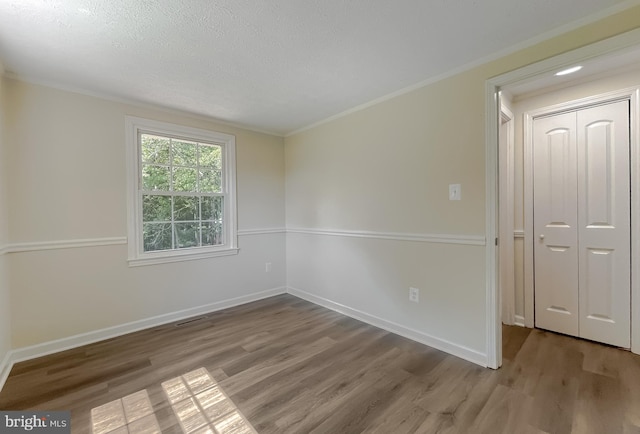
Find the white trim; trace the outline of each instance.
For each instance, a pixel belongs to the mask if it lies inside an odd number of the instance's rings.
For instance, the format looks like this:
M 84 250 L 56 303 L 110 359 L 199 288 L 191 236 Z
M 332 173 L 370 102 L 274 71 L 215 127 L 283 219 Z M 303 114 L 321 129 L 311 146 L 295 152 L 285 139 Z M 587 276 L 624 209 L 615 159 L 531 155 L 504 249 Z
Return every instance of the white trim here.
M 15 243 L 4 246 L 5 252 L 8 253 L 13 253 L 37 251 L 76 248 L 81 248 L 105 246 L 127 244 L 127 237 L 106 237 L 104 238 L 78 239 L 35 242 Z
M 82 248 L 106 246 L 127 244 L 127 237 L 105 237 L 101 238 L 79 239 L 48 241 L 17 243 L 0 245 L 0 256 L 4 254 L 13 253 L 63 249 L 76 248 Z M 238 236 L 246 236 L 268 234 L 286 233 L 286 228 L 260 228 L 256 229 L 247 229 L 238 231 Z
M 529 111 L 524 113 L 524 150 L 523 154 L 524 164 L 524 217 L 525 221 L 524 270 L 524 319 L 527 327 L 534 327 L 534 300 L 535 294 L 534 279 L 533 200 L 533 121 L 537 118 L 559 113 L 564 111 L 573 110 L 620 101 L 630 101 L 631 111 L 630 115 L 631 135 L 630 147 L 631 157 L 630 163 L 631 189 L 631 228 L 639 227 L 640 196 L 637 190 L 632 187 L 640 184 L 640 164 L 638 146 L 640 147 L 638 110 L 640 87 L 636 86 L 569 101 Z M 633 333 L 634 318 L 640 321 L 640 310 L 636 311 L 638 316 L 633 315 L 634 301 L 640 293 L 640 285 L 633 276 L 640 276 L 640 260 L 638 256 L 640 252 L 640 246 L 632 235 L 631 266 L 631 275 L 632 313 L 631 317 L 632 331 L 632 350 L 636 353 L 640 352 L 640 338 L 637 338 L 635 348 L 633 344 L 634 336 L 639 333 Z M 640 305 L 635 305 L 635 309 L 640 309 Z
M 534 281 L 533 254 L 533 230 L 534 226 L 533 217 L 533 192 L 526 186 L 533 185 L 533 159 L 528 156 L 533 156 L 532 143 L 532 131 L 530 127 L 532 122 L 529 115 L 525 112 L 523 129 L 524 133 L 523 156 L 523 226 L 523 237 L 524 241 L 523 260 L 523 279 L 524 277 L 523 292 L 524 311 L 523 313 L 525 326 L 529 328 L 534 328 L 534 292 L 533 285 Z
M 557 55 L 489 79 L 488 82 L 492 85 L 498 88 L 536 78 L 544 74 L 553 72 L 565 66 L 570 66 L 576 63 L 599 57 L 616 52 L 622 53 L 627 49 L 633 49 L 638 46 L 640 39 L 640 27 L 613 37 L 608 38 L 580 48 Z
M 524 230 L 514 230 L 514 239 L 523 239 L 524 237 Z
M 10 253 L 28 252 L 37 251 L 76 248 L 82 248 L 106 246 L 127 244 L 127 237 L 105 237 L 101 238 L 79 239 L 18 243 L 0 245 L 0 256 Z M 260 228 L 256 229 L 247 229 L 238 231 L 238 236 L 247 236 L 269 234 L 286 233 L 286 228 Z M 192 254 L 191 258 L 195 259 Z
M 634 186 L 640 186 L 640 89 L 636 89 L 630 102 L 631 132 L 630 168 L 631 174 L 631 351 L 636 354 L 640 354 L 640 237 L 638 233 L 634 235 L 633 230 L 640 228 L 640 188 L 634 188 Z
M 499 280 L 501 299 L 501 316 L 503 324 L 514 325 L 515 305 L 514 250 L 514 237 L 512 236 L 514 223 L 514 145 L 515 138 L 514 127 L 515 120 L 513 113 L 505 104 L 504 98 L 501 94 L 500 130 L 499 134 L 502 138 L 498 151 L 499 152 L 498 163 L 500 167 L 498 171 L 506 176 L 499 176 L 499 202 L 503 204 L 499 210 L 499 244 L 498 248 L 500 273 Z
M 558 114 L 567 111 L 572 111 L 579 109 L 611 103 L 618 101 L 623 101 L 630 100 L 639 87 L 635 86 L 629 88 L 625 88 L 574 100 L 564 102 L 536 109 L 528 111 L 524 115 L 528 115 L 527 122 L 533 121 L 536 118 Z
M 154 257 L 146 257 L 128 260 L 128 265 L 131 267 L 136 267 L 188 261 L 235 255 L 239 253 L 239 248 L 230 248 L 211 251 L 199 251 L 199 249 L 182 249 L 175 251 L 170 251 L 174 254 Z
M 434 348 L 484 367 L 487 367 L 486 355 L 473 349 L 438 338 L 410 328 L 381 318 L 367 313 L 307 292 L 293 287 L 288 287 L 287 292 L 292 295 L 364 322 L 374 326 Z
M 20 362 L 79 347 L 112 338 L 197 316 L 210 313 L 286 293 L 286 287 L 279 287 L 239 297 L 173 312 L 123 324 L 34 345 L 12 350 L 6 356 L 0 368 L 4 366 L 4 370 L 0 370 L 0 373 L 8 373 L 13 365 Z M 0 376 L 0 391 L 7 379 Z
M 616 36 L 534 63 L 487 80 L 485 91 L 486 111 L 485 122 L 486 150 L 487 154 L 485 171 L 486 181 L 488 185 L 498 176 L 496 164 L 489 156 L 497 156 L 498 140 L 497 118 L 496 114 L 499 108 L 496 96 L 501 87 L 527 80 L 572 64 L 615 52 L 620 52 L 638 45 L 640 38 L 640 29 L 635 29 Z M 501 327 L 500 317 L 497 313 L 499 300 L 496 296 L 497 289 L 494 283 L 497 270 L 487 266 L 487 304 L 493 303 L 493 309 L 487 305 L 486 320 L 488 326 L 487 335 L 487 357 L 501 359 L 501 346 L 499 342 L 495 342 L 489 329 L 491 323 L 496 330 Z M 490 216 L 489 210 L 497 206 L 496 197 L 488 194 L 484 200 L 488 218 L 487 227 L 494 228 L 498 225 L 495 216 Z M 632 300 L 634 300 L 632 308 L 632 317 L 640 319 L 640 286 L 637 281 L 632 287 Z M 635 261 L 640 261 L 640 247 L 639 236 L 632 247 L 632 258 L 635 258 L 631 273 L 639 273 L 640 267 Z M 640 353 L 640 335 L 634 338 L 632 333 L 632 352 Z M 525 250 L 528 229 L 525 221 Z M 640 166 L 640 156 L 636 156 L 633 160 Z M 638 227 L 638 223 L 633 219 L 632 224 Z M 635 166 L 636 172 L 640 172 L 640 167 Z M 527 271 L 525 262 L 525 280 Z M 491 253 L 488 248 L 487 254 Z
M 207 258 L 237 254 L 238 248 L 237 225 L 236 168 L 235 136 L 223 133 L 131 116 L 125 116 L 126 161 L 127 175 L 127 219 L 128 241 L 128 266 L 138 266 Z M 181 137 L 191 140 L 214 143 L 222 148 L 222 169 L 224 204 L 223 233 L 224 245 L 183 249 L 175 249 L 152 252 L 144 252 L 142 238 L 142 201 L 140 181 L 141 165 L 139 146 L 139 134 L 148 132 L 169 137 Z
M 12 351 L 8 351 L 5 356 L 0 363 L 0 392 L 1 392 L 13 366 L 14 363 L 11 359 Z
M 515 315 L 514 318 L 514 325 L 522 327 L 525 327 L 525 324 L 524 317 L 520 315 Z
M 500 112 L 500 100 L 497 87 L 491 88 L 490 83 L 486 82 L 486 89 L 487 95 L 485 116 L 487 124 L 493 126 L 485 129 L 485 163 L 486 167 L 485 178 L 485 230 L 487 241 L 485 247 L 485 305 L 486 349 L 487 366 L 494 369 L 500 368 L 502 361 L 502 340 L 501 303 L 499 283 L 499 260 L 495 243 L 498 232 L 498 140 Z
M 468 245 L 483 246 L 486 244 L 484 236 L 480 235 L 435 234 L 422 234 L 402 233 L 388 232 L 366 231 L 340 230 L 314 228 L 287 228 L 287 233 L 335 236 L 365 238 L 404 241 Z
M 282 227 L 283 228 L 266 228 L 250 229 L 238 230 L 238 236 L 250 236 L 255 235 L 274 234 L 285 233 L 287 232 L 286 228 Z
M 566 33 L 638 5 L 637 0 L 627 0 L 616 5 L 610 8 L 605 9 L 581 19 L 577 20 L 536 36 L 520 43 L 512 45 L 504 49 L 458 67 L 449 70 L 443 73 L 419 82 L 336 114 L 308 125 L 286 133 L 283 137 L 289 137 L 371 107 L 383 102 L 414 91 L 440 81 L 467 71 L 490 62 L 504 57 L 555 37 Z
M 198 316 L 287 293 L 297 297 L 375 326 L 479 365 L 487 367 L 485 354 L 464 346 L 453 343 L 369 314 L 292 287 L 279 287 L 248 295 L 152 317 L 124 324 L 93 331 L 17 349 L 8 352 L 0 365 L 0 392 L 14 364 L 128 334 Z

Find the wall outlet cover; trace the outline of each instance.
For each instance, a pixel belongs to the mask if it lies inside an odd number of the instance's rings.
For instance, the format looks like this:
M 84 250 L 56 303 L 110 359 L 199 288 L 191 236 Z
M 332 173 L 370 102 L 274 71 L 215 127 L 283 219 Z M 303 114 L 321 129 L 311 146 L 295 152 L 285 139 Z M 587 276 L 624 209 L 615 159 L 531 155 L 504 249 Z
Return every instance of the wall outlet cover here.
M 418 288 L 410 287 L 409 290 L 409 300 L 413 302 L 418 303 L 419 301 L 419 290 Z
M 450 184 L 449 187 L 449 200 L 461 200 L 461 184 Z

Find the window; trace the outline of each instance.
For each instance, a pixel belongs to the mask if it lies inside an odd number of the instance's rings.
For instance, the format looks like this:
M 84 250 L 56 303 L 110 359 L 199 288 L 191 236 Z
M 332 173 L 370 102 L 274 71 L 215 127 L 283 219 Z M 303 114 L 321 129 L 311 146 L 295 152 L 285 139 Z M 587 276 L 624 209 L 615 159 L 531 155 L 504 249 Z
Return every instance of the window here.
M 235 186 L 235 136 L 132 117 L 126 117 L 128 159 L 129 265 L 143 265 L 233 254 L 237 253 Z

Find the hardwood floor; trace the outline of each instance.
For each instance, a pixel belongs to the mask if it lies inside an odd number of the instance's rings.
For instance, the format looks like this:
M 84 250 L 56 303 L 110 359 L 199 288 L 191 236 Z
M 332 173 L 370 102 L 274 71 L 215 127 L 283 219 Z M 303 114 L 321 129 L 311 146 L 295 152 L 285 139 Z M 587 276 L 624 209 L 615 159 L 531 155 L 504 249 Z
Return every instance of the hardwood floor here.
M 315 433 L 608 433 L 640 433 L 640 357 L 618 349 L 547 332 L 516 327 L 504 327 L 504 367 L 494 372 L 286 294 L 208 315 L 206 318 L 181 325 L 169 324 L 15 365 L 0 397 L 0 410 L 71 410 L 73 433 L 134 432 L 202 432 Z

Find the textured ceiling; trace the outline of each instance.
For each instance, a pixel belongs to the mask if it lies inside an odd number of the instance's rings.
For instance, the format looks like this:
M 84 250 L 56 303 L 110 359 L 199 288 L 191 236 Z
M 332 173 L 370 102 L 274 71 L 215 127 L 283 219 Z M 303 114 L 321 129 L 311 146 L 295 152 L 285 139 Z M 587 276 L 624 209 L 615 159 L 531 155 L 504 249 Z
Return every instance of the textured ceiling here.
M 637 3 L 619 0 L 384 0 L 283 0 L 279 1 L 241 0 L 0 0 L 0 60 L 7 72 L 33 80 L 179 109 L 266 131 L 283 134 L 483 58 L 566 24 L 609 9 Z

